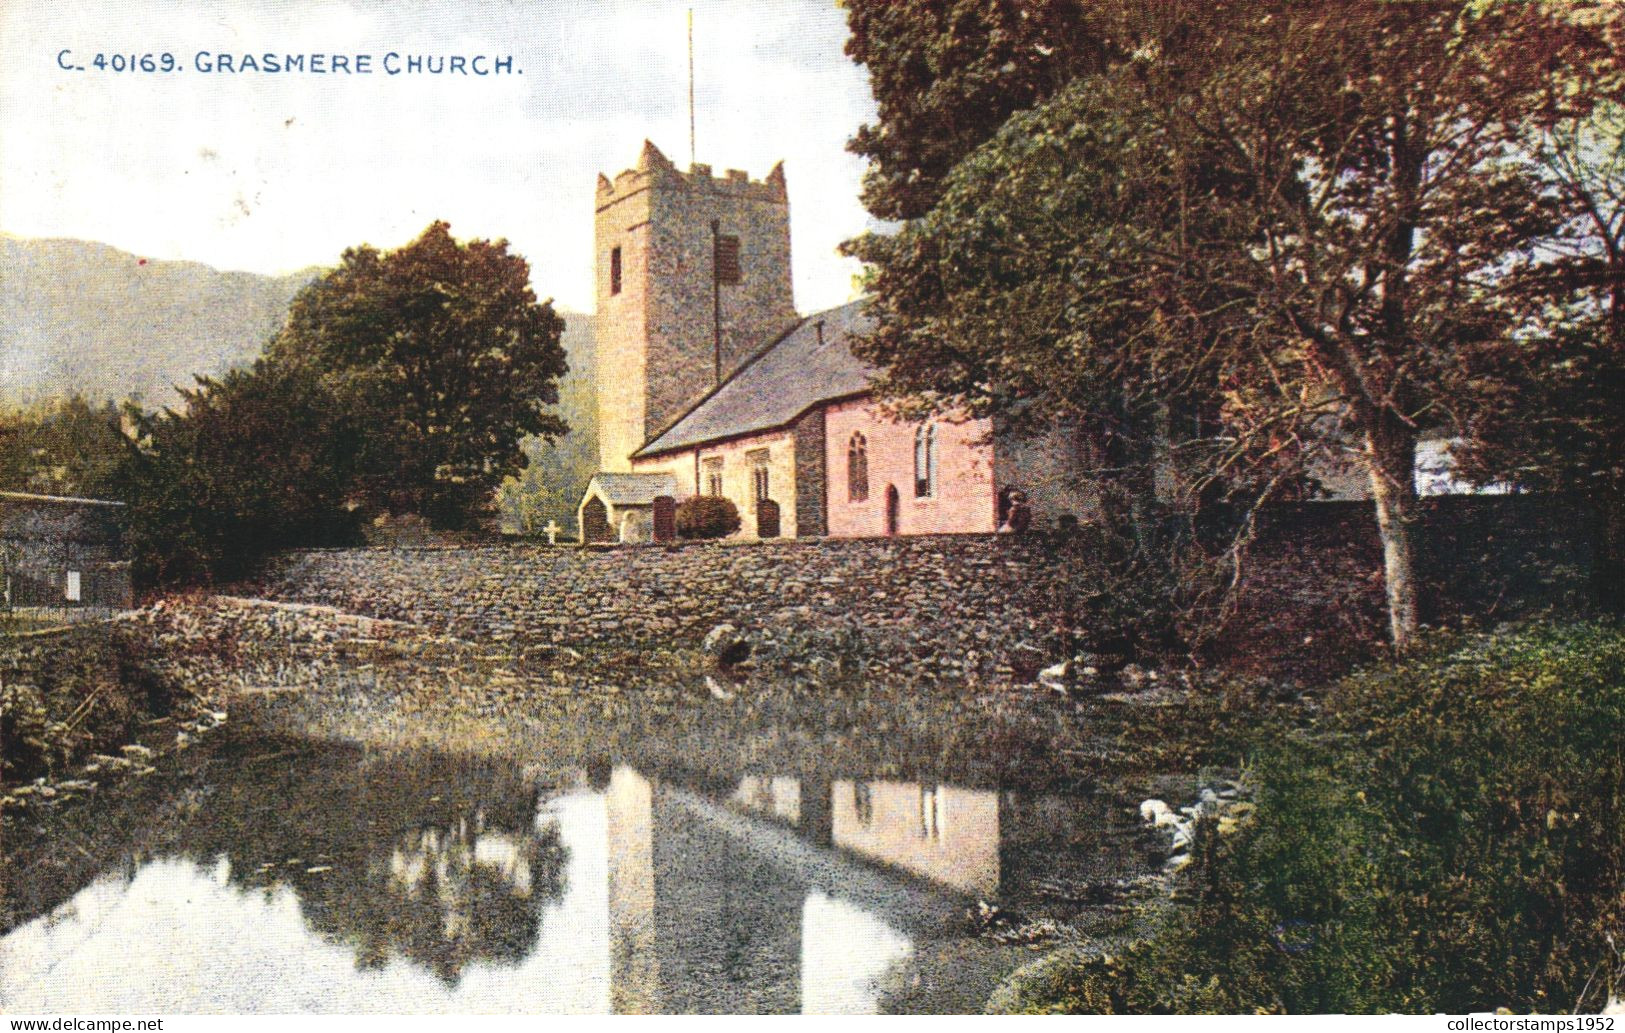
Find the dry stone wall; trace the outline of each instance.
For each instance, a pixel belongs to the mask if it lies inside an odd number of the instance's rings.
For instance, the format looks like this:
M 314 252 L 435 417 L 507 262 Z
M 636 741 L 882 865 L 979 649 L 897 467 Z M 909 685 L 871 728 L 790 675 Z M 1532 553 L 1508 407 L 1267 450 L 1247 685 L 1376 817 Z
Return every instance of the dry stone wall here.
M 1068 654 L 1068 588 L 1049 541 L 1041 536 L 957 535 L 624 547 L 607 551 L 519 544 L 456 548 L 360 549 L 293 553 L 248 593 L 277 600 L 331 605 L 348 612 L 407 621 L 464 639 L 532 645 L 680 650 L 698 648 L 709 629 L 725 622 L 788 653 L 856 658 L 866 670 L 944 678 L 1016 675 L 1025 678 Z M 1211 658 L 1236 669 L 1325 675 L 1381 645 L 1385 626 L 1379 545 L 1368 505 L 1318 503 L 1273 510 L 1255 542 L 1237 613 Z M 1423 563 L 1436 618 L 1448 622 L 1465 613 L 1501 620 L 1531 606 L 1576 607 L 1591 575 L 1591 518 L 1585 507 L 1557 498 L 1479 497 L 1429 502 Z M 1072 645 L 1088 645 L 1089 629 L 1076 626 Z
M 1048 655 L 1058 648 L 1060 586 L 1043 541 L 977 536 L 630 547 L 605 551 L 513 545 L 458 549 L 364 549 L 309 551 L 288 555 L 256 590 L 267 598 L 332 605 L 351 612 L 415 622 L 464 638 L 565 645 L 696 648 L 710 629 L 723 621 L 774 637 L 843 633 L 914 667 L 947 673 L 997 669 L 1017 646 Z

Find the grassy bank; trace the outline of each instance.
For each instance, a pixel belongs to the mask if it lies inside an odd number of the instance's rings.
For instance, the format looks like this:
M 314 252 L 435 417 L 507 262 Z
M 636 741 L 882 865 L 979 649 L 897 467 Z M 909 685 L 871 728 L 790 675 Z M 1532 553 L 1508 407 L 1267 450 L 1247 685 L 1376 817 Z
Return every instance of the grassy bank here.
M 0 635 L 0 818 L 9 821 L 14 811 L 38 802 L 58 805 L 92 791 L 111 777 L 151 771 L 147 761 L 219 722 L 208 699 L 172 673 L 178 662 L 163 662 L 150 637 L 120 621 L 90 621 L 22 634 Z
M 1018 988 L 1013 1004 L 1019 1010 L 1079 1012 L 1423 1012 L 1600 1010 L 1616 987 L 1625 920 L 1625 631 L 1617 623 L 1545 626 L 1441 644 L 1424 655 L 1347 678 L 1324 699 L 1324 717 L 1256 751 L 1250 772 L 1258 808 L 1238 831 L 1222 837 L 1205 828 L 1179 893 L 1184 897 L 1149 937 L 1123 952 L 1047 966 Z

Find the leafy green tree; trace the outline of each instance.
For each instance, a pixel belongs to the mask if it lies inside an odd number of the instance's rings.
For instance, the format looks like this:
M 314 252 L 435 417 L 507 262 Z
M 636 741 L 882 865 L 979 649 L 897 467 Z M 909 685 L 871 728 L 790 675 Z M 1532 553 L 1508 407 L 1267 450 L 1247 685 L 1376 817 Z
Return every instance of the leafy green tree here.
M 1392 639 L 1406 646 L 1420 627 L 1414 463 L 1417 438 L 1482 389 L 1463 381 L 1463 362 L 1507 340 L 1542 310 L 1541 292 L 1516 289 L 1564 218 L 1546 180 L 1524 160 L 1532 134 L 1576 119 L 1618 87 L 1610 72 L 1622 13 L 1580 20 L 1566 6 L 1516 2 L 1236 0 L 1201 5 L 1124 3 L 1093 5 L 1095 23 L 1111 25 L 1115 59 L 1080 75 L 954 164 L 929 210 L 894 235 L 869 235 L 850 245 L 871 267 L 879 325 L 863 351 L 888 371 L 884 387 L 934 406 L 1043 413 L 1142 424 L 1157 406 L 1172 414 L 1190 397 L 1219 425 L 1186 458 L 1265 490 L 1314 450 L 1342 443 L 1370 480 L 1383 543 Z M 877 91 L 900 81 L 888 64 L 917 60 L 908 50 L 866 52 Z M 899 119 L 871 134 L 899 156 L 920 125 Z M 922 74 L 959 82 L 942 51 Z
M 113 479 L 116 495 L 129 503 L 126 534 L 138 581 L 144 584 L 228 580 L 248 573 L 263 556 L 287 547 L 345 543 L 355 539 L 357 518 L 350 501 L 363 432 L 356 414 L 345 408 L 325 385 L 307 372 L 261 361 L 249 370 L 232 371 L 218 380 L 199 378 L 197 387 L 183 392 L 184 407 L 151 414 L 130 409 L 134 431 L 126 459 Z
M 884 219 L 911 219 L 925 214 L 940 197 L 944 179 L 965 155 L 992 136 L 1011 115 L 1049 98 L 1078 76 L 1098 71 L 1124 59 L 1125 37 L 1115 5 L 1064 0 L 845 0 L 850 31 L 846 54 L 868 68 L 879 115 L 879 124 L 861 126 L 848 148 L 869 161 L 862 198 L 871 212 Z
M 97 407 L 78 395 L 0 414 L 0 489 L 73 496 L 98 496 L 106 493 L 111 475 L 125 454 L 120 412 L 111 402 Z
M 301 292 L 294 302 L 287 325 L 267 349 L 269 360 L 318 375 L 346 411 L 359 415 L 367 431 L 360 461 L 361 495 L 369 509 L 423 515 L 439 527 L 461 528 L 484 513 L 497 486 L 525 465 L 519 441 L 527 435 L 557 437 L 569 429 L 547 406 L 557 401 L 557 380 L 567 369 L 559 341 L 564 322 L 548 302 L 538 302 L 529 285 L 529 264 L 508 252 L 506 241 L 454 241 L 445 222 L 435 222 L 415 241 L 391 253 L 364 246 L 347 250 L 339 267 Z

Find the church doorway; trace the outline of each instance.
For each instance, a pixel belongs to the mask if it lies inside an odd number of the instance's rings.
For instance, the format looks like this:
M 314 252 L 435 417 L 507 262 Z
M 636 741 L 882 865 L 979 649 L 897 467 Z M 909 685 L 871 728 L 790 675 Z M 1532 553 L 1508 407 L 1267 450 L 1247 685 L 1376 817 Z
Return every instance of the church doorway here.
M 897 536 L 900 532 L 900 495 L 895 485 L 888 485 L 885 495 L 886 515 L 886 536 Z
M 610 542 L 615 539 L 609 523 L 606 506 L 596 495 L 587 500 L 582 509 L 582 540 L 587 543 Z
M 653 537 L 656 542 L 670 542 L 676 538 L 675 525 L 676 501 L 673 496 L 664 495 L 655 497 L 652 504 L 653 528 Z
M 773 500 L 764 498 L 757 501 L 757 536 L 762 539 L 770 539 L 779 537 L 781 532 L 781 515 L 779 505 Z

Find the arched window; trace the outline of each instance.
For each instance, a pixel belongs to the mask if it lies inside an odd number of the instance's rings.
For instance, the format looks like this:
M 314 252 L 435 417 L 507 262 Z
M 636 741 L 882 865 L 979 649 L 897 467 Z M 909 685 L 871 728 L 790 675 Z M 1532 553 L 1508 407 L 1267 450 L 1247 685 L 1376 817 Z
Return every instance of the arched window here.
M 848 454 L 848 485 L 850 502 L 862 502 L 868 499 L 868 467 L 865 435 L 855 432 L 850 439 Z
M 937 437 L 934 424 L 926 424 L 918 429 L 916 434 L 914 462 L 915 486 L 915 497 L 920 498 L 933 497 L 936 492 L 938 469 L 938 454 Z

